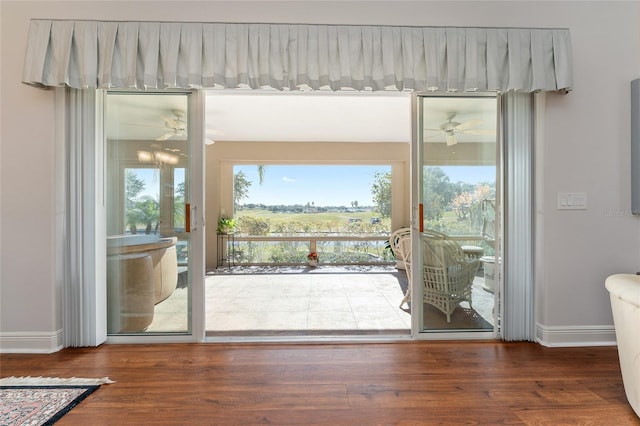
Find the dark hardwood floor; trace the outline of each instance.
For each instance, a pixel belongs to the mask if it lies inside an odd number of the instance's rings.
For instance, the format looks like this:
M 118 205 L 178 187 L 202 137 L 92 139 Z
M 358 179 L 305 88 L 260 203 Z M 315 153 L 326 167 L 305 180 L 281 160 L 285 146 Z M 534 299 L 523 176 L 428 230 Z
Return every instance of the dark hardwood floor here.
M 50 355 L 5 354 L 0 356 L 0 376 L 108 377 L 117 382 L 103 386 L 63 417 L 58 425 L 155 425 L 278 424 L 369 425 L 373 424 L 526 425 L 640 425 L 640 421 L 626 400 L 615 347 L 573 348 L 548 348 L 531 343 L 457 342 L 413 342 L 367 344 L 232 344 L 106 345 L 96 348 L 66 349 Z

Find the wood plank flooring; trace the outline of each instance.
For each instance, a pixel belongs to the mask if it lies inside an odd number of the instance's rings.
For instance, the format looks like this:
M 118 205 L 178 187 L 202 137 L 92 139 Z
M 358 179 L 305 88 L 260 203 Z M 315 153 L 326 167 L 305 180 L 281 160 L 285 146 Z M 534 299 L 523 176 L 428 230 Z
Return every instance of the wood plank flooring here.
M 116 384 L 104 385 L 61 419 L 58 425 L 220 425 L 224 424 L 369 425 L 377 424 L 452 425 L 640 425 L 640 421 L 626 400 L 615 347 L 575 348 L 546 348 L 533 343 L 471 342 L 413 342 L 367 344 L 232 344 L 109 345 L 93 348 L 66 349 L 50 355 L 5 354 L 0 356 L 0 376 L 110 377 Z

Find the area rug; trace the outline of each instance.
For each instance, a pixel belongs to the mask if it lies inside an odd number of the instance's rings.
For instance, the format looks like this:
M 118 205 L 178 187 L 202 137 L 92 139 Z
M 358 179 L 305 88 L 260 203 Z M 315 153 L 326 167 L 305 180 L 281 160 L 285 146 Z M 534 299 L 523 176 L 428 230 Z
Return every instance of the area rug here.
M 0 379 L 0 425 L 52 425 L 74 407 L 105 383 L 114 383 L 107 378 L 95 379 L 72 378 L 68 379 L 35 377 L 10 377 Z

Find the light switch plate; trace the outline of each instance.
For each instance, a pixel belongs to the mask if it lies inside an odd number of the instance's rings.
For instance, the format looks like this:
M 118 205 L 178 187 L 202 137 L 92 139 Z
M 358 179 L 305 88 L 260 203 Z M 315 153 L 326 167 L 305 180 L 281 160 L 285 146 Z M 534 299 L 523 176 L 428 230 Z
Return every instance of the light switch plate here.
M 558 192 L 558 210 L 586 210 L 587 206 L 587 194 L 583 192 L 574 192 L 570 193 Z

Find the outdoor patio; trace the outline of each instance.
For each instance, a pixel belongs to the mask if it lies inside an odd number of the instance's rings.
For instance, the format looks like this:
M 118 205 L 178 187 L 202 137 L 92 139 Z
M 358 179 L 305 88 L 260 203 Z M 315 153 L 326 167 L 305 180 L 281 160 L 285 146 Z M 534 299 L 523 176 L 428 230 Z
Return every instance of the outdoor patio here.
M 208 336 L 266 336 L 408 334 L 410 329 L 410 313 L 408 307 L 399 308 L 407 283 L 405 272 L 390 266 L 321 266 L 316 268 L 302 267 L 239 267 L 215 269 L 207 273 L 205 284 L 206 310 L 206 330 Z M 473 284 L 473 310 L 466 309 L 465 302 L 454 314 L 451 324 L 447 324 L 442 314 L 425 306 L 426 324 L 431 329 L 468 328 L 490 330 L 493 322 L 493 294 L 483 289 L 484 279 L 480 271 Z M 182 331 L 186 329 L 186 288 L 178 288 L 170 298 L 157 305 L 154 321 L 147 331 Z

